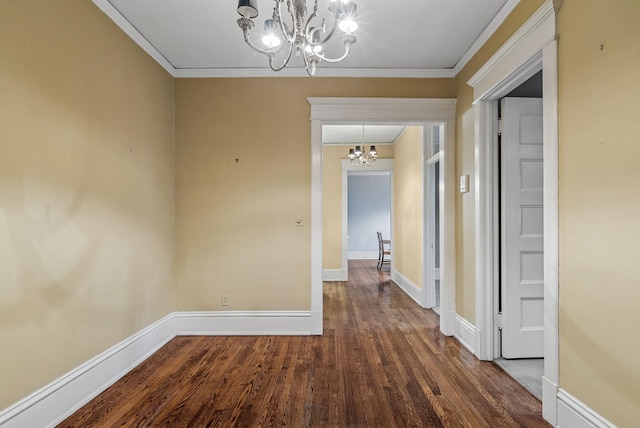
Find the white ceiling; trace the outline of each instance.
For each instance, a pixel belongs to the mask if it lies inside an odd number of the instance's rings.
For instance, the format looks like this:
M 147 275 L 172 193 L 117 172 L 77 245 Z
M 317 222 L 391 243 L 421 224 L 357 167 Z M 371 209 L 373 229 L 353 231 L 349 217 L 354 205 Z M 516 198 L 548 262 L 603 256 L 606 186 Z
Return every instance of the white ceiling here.
M 386 125 L 322 125 L 322 140 L 323 144 L 356 144 L 364 142 L 368 144 L 393 144 L 404 130 L 406 126 Z
M 358 7 L 359 28 L 355 34 L 358 39 L 352 49 L 350 57 L 338 64 L 320 63 L 317 76 L 444 77 L 452 77 L 495 30 L 520 0 L 356 0 Z M 200 77 L 305 75 L 300 58 L 294 58 L 289 66 L 279 73 L 272 72 L 268 67 L 266 57 L 250 49 L 243 41 L 242 31 L 237 24 L 237 0 L 92 0 L 166 69 L 176 77 Z M 274 4 L 272 0 L 258 0 L 260 15 L 256 20 L 257 27 L 261 27 L 264 19 L 269 16 Z M 329 0 L 319 0 L 319 13 L 331 22 L 330 16 L 324 14 Z M 308 8 L 312 8 L 312 0 L 307 0 Z

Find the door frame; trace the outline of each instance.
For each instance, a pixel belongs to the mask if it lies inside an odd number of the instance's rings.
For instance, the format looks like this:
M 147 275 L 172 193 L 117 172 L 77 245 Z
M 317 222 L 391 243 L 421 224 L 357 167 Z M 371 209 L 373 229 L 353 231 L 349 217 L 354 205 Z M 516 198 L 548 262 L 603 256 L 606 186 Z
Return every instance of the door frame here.
M 547 0 L 511 38 L 488 60 L 468 82 L 474 91 L 475 131 L 475 217 L 476 240 L 475 245 L 476 267 L 476 326 L 478 330 L 476 338 L 476 357 L 485 360 L 492 360 L 497 356 L 495 340 L 497 329 L 494 316 L 496 312 L 497 250 L 499 243 L 496 239 L 497 217 L 496 195 L 497 178 L 495 140 L 497 100 L 507 94 L 541 69 L 543 73 L 543 132 L 544 250 L 544 373 L 542 381 L 543 393 L 543 417 L 552 424 L 556 425 L 557 413 L 556 400 L 559 382 L 558 369 L 558 135 L 557 100 L 557 44 L 555 32 L 556 17 L 553 2 Z
M 321 335 L 323 331 L 322 244 L 322 124 L 346 124 L 355 122 L 369 124 L 404 124 L 422 126 L 427 122 L 435 122 L 443 124 L 445 139 L 442 143 L 441 166 L 444 178 L 443 203 L 445 212 L 449 214 L 442 219 L 443 236 L 441 236 L 444 250 L 441 254 L 441 310 L 440 329 L 443 334 L 450 336 L 454 334 L 455 320 L 455 155 L 455 98 L 355 98 L 309 97 L 308 101 L 311 106 L 311 305 L 310 334 Z
M 424 129 L 424 152 L 425 158 L 423 168 L 423 195 L 424 208 L 423 211 L 423 259 L 423 277 L 422 300 L 422 307 L 427 308 L 435 308 L 440 306 L 436 304 L 436 298 L 435 281 L 439 279 L 439 272 L 440 268 L 435 268 L 435 257 L 430 248 L 431 241 L 434 240 L 435 227 L 432 221 L 435 217 L 435 204 L 431 203 L 437 198 L 441 198 L 440 188 L 434 191 L 432 185 L 435 178 L 435 165 L 441 161 L 440 151 L 434 154 L 432 150 L 434 138 L 433 137 L 434 124 L 425 124 Z M 439 203 L 439 219 L 442 219 L 444 215 L 444 203 Z M 438 182 L 442 182 L 444 178 L 442 169 L 439 169 Z M 439 130 L 440 135 L 439 141 L 444 141 L 443 130 L 441 126 Z M 441 238 L 438 250 L 442 255 L 443 247 L 443 243 Z M 442 237 L 442 221 L 439 224 L 439 233 Z M 440 312 L 439 308 L 436 312 Z

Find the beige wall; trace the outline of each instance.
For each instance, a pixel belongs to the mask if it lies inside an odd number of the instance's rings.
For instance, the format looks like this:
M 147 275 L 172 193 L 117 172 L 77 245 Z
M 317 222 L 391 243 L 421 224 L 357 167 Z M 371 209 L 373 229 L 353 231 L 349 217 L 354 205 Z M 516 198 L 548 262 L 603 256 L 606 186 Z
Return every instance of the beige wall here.
M 176 84 L 176 195 L 177 237 L 176 254 L 178 310 L 307 310 L 310 306 L 310 107 L 305 97 L 320 96 L 353 97 L 450 97 L 453 91 L 453 79 L 256 78 L 252 79 L 177 79 Z M 222 308 L 221 294 L 229 294 L 231 306 Z M 298 214 L 304 217 L 304 227 L 295 227 L 294 220 Z M 338 224 L 340 220 L 328 220 Z
M 0 239 L 0 410 L 15 402 L 171 312 L 173 307 L 174 195 L 173 152 L 174 148 L 173 79 L 89 1 L 20 0 L 0 2 Z
M 456 109 L 456 177 L 466 174 L 470 175 L 469 184 L 470 191 L 466 193 L 456 193 L 456 312 L 471 323 L 475 324 L 475 220 L 474 148 L 475 144 L 474 132 L 473 89 L 466 83 L 479 69 L 522 25 L 544 2 L 544 0 L 526 0 L 520 2 L 497 30 L 467 64 L 456 76 L 455 81 L 457 102 Z
M 323 195 L 323 268 L 334 270 L 342 269 L 341 263 L 342 251 L 342 159 L 347 159 L 348 152 L 353 146 L 332 145 L 323 147 L 322 179 Z M 377 144 L 378 159 L 393 159 L 393 145 L 383 145 Z
M 407 278 L 419 287 L 423 287 L 423 260 L 422 243 L 424 218 L 423 213 L 423 195 L 424 191 L 423 170 L 424 159 L 423 148 L 423 127 L 419 126 L 406 127 L 404 132 L 395 143 L 394 152 L 393 199 L 392 230 L 393 241 L 392 256 L 394 269 Z
M 640 345 L 638 330 L 640 323 L 640 249 L 640 130 L 638 126 L 640 89 L 640 2 L 633 0 L 602 1 L 596 0 L 565 0 L 558 17 L 559 43 L 559 166 L 560 252 L 560 383 L 562 387 L 619 427 L 637 426 L 640 419 Z
M 640 113 L 637 100 L 640 96 L 640 57 L 637 43 L 640 38 L 640 3 L 634 0 L 613 2 L 565 0 L 558 14 L 559 54 L 559 165 L 560 249 L 560 386 L 617 426 L 635 426 L 640 418 L 640 367 L 637 363 L 640 352 L 637 330 L 640 320 L 637 304 L 640 300 L 640 268 L 637 262 L 637 244 L 640 240 L 640 199 L 637 186 L 640 181 L 640 145 L 640 133 L 635 123 Z M 473 178 L 473 153 L 474 141 L 472 91 L 465 83 L 479 68 L 544 1 L 533 0 L 520 3 L 501 27 L 456 77 L 457 117 L 456 131 L 457 175 L 468 174 Z M 457 312 L 472 322 L 475 317 L 474 304 L 473 217 L 473 183 L 469 194 L 457 195 L 456 208 L 457 255 Z
M 472 91 L 465 83 L 544 1 L 523 0 L 455 79 L 177 79 L 174 116 L 174 81 L 90 2 L 77 0 L 0 2 L 0 342 L 7 344 L 0 355 L 1 388 L 0 408 L 4 408 L 174 310 L 220 310 L 220 295 L 229 293 L 232 310 L 309 309 L 310 112 L 306 96 L 375 97 L 457 97 L 456 175 L 473 174 L 473 134 Z M 637 261 L 640 221 L 638 128 L 640 5 L 637 1 L 565 0 L 559 14 L 560 298 L 560 386 L 618 426 L 633 426 L 640 418 L 640 350 L 637 339 L 640 269 Z M 475 319 L 474 184 L 469 192 L 456 198 L 457 312 L 472 323 Z M 394 215 L 396 268 L 420 286 L 422 272 L 400 238 L 417 209 L 402 205 Z M 340 221 L 326 212 L 337 194 L 335 178 L 325 166 L 325 238 Z M 394 194 L 400 204 L 411 200 L 411 178 L 403 176 L 404 167 L 394 173 Z M 325 268 L 333 268 L 335 249 L 325 249 Z M 174 123 L 177 145 L 174 204 Z M 294 227 L 295 215 L 303 216 L 304 227 Z M 410 232 L 420 237 L 422 221 Z M 174 259 L 177 272 L 174 304 Z M 179 239 L 174 243 L 174 219 Z M 407 157 L 396 149 L 396 159 Z

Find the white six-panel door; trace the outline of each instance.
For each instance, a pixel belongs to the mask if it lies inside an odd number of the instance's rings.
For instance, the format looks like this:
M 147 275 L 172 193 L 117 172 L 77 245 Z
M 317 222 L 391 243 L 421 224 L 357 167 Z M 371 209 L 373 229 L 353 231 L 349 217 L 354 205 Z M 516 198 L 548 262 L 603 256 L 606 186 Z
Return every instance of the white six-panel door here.
M 524 98 L 504 98 L 501 105 L 502 127 L 501 152 L 502 224 L 502 323 L 502 357 L 507 358 L 534 358 L 543 357 L 544 336 L 543 265 L 543 138 L 542 99 Z

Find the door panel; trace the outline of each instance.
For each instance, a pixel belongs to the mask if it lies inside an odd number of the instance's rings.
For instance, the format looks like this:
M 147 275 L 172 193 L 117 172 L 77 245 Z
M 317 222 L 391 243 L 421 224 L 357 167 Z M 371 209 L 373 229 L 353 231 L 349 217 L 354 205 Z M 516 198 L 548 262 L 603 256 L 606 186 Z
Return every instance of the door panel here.
M 503 317 L 502 340 L 502 356 L 506 358 L 534 358 L 543 357 L 543 318 L 544 312 L 543 293 L 543 212 L 542 99 L 504 98 L 501 106 L 503 127 L 501 160 L 502 176 L 501 186 L 502 190 L 502 309 Z

